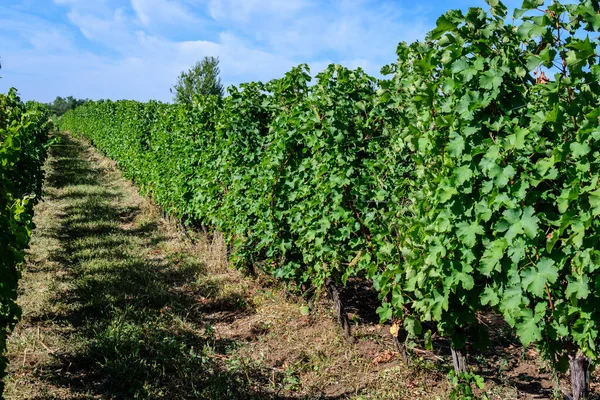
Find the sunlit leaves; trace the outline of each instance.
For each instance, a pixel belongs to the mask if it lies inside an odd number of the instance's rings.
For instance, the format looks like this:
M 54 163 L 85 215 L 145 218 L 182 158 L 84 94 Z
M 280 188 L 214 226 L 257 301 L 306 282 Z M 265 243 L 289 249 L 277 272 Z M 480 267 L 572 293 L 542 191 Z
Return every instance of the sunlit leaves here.
M 544 0 L 524 0 L 522 4 L 522 8 L 525 9 L 534 9 L 536 8 L 544 5 Z
M 436 28 L 430 32 L 431 39 L 438 39 L 446 32 L 455 30 L 457 27 L 457 23 L 453 21 L 449 16 L 443 15 L 436 21 Z
M 597 58 L 598 38 L 581 30 L 598 30 L 598 11 L 589 0 L 567 7 L 554 2 L 546 12 L 543 0 L 525 0 L 521 9 L 515 11 L 515 27 L 505 24 L 503 7 L 498 1 L 489 0 L 490 16 L 479 9 L 472 9 L 460 20 L 446 16 L 439 21 L 437 33 L 426 44 L 412 45 L 401 55 L 395 68 L 398 77 L 396 97 L 403 100 L 401 132 L 410 132 L 412 142 L 427 145 L 416 148 L 414 159 L 419 178 L 413 187 L 413 222 L 408 223 L 405 253 L 418 284 L 405 287 L 418 304 L 430 304 L 428 299 L 439 294 L 439 281 L 444 282 L 444 291 L 438 295 L 461 307 L 461 312 L 443 308 L 433 315 L 429 308 L 416 308 L 422 318 L 434 319 L 452 339 L 474 323 L 468 317 L 484 306 L 501 311 L 525 345 L 549 337 L 555 338 L 541 348 L 551 359 L 565 350 L 560 344 L 567 341 L 583 348 L 594 348 L 596 338 L 587 333 L 579 333 L 568 323 L 579 308 L 592 305 L 594 282 L 600 282 L 591 260 L 578 264 L 573 260 L 596 245 L 599 225 L 595 218 L 600 212 L 600 182 L 597 176 L 600 135 L 595 134 L 600 113 Z M 440 60 L 437 67 L 426 74 L 413 67 L 416 59 Z M 579 318 L 600 322 L 600 315 L 593 312 Z M 552 331 L 550 321 L 559 321 L 560 331 Z M 465 273 L 473 278 L 462 286 Z M 566 301 L 574 307 L 568 311 L 562 306 Z M 411 102 L 415 98 L 427 99 L 427 103 Z
M 519 235 L 526 234 L 530 239 L 536 236 L 538 232 L 538 227 L 539 219 L 534 215 L 535 211 L 532 207 L 526 207 L 524 210 L 512 209 L 507 210 L 502 213 L 503 218 L 499 222 L 496 229 L 500 232 L 506 232 L 505 235 L 506 240 L 510 243 Z
M 456 225 L 457 231 L 457 235 L 460 241 L 467 246 L 471 247 L 475 245 L 477 240 L 476 239 L 477 235 L 481 235 L 485 233 L 483 227 L 476 223 L 476 222 L 469 224 L 465 222 L 461 222 Z
M 500 272 L 501 268 L 500 262 L 503 257 L 508 246 L 508 241 L 502 238 L 496 240 L 492 242 L 487 245 L 482 257 L 480 267 L 481 273 L 487 276 L 491 275 L 494 270 Z
M 521 272 L 523 285 L 525 289 L 534 295 L 540 297 L 544 296 L 546 285 L 551 284 L 556 282 L 558 278 L 558 270 L 555 265 L 554 261 L 543 257 L 534 267 L 530 267 Z
M 574 159 L 578 159 L 588 154 L 591 150 L 590 146 L 586 143 L 584 142 L 582 143 L 574 142 L 570 144 L 571 153 Z

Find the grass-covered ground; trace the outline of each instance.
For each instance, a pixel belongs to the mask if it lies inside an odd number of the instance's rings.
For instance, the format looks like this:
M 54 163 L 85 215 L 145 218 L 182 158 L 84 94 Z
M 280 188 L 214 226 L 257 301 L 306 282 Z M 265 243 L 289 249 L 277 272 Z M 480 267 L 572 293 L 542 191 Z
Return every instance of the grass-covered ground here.
M 37 208 L 36 229 L 20 289 L 24 318 L 18 329 L 11 338 L 10 349 L 11 366 L 7 398 L 47 397 L 52 398 L 119 398 L 132 396 L 146 398 L 191 396 L 201 398 L 247 398 L 255 392 L 243 371 L 222 368 L 215 355 L 229 353 L 236 344 L 230 340 L 218 338 L 212 327 L 219 319 L 210 320 L 200 298 L 209 296 L 219 300 L 221 309 L 233 315 L 248 312 L 248 305 L 244 298 L 244 285 L 225 285 L 225 278 L 206 268 L 223 262 L 218 253 L 189 251 L 151 205 L 137 194 L 136 190 L 121 177 L 111 164 L 82 143 L 62 134 L 60 144 L 53 146 L 48 166 L 44 202 Z M 223 268 L 228 277 L 233 273 Z
M 318 302 L 308 316 L 302 299 L 287 294 L 284 288 L 264 277 L 248 278 L 227 267 L 225 249 L 218 236 L 210 238 L 197 234 L 194 241 L 180 234 L 176 223 L 163 219 L 160 211 L 130 184 L 109 161 L 84 142 L 62 133 L 48 160 L 44 199 L 36 208 L 36 227 L 21 281 L 19 301 L 23 308 L 23 319 L 10 339 L 9 352 L 10 365 L 6 397 L 10 399 L 119 399 L 123 398 L 272 399 L 448 399 L 449 387 L 445 377 L 450 365 L 441 348 L 435 353 L 417 350 L 413 366 L 405 367 L 394 352 L 387 329 L 373 320 L 377 299 L 362 297 L 350 307 L 357 344 L 346 344 L 326 302 Z M 502 351 L 473 360 L 489 379 L 487 385 L 489 399 L 551 398 L 552 379 L 536 356 L 510 344 Z

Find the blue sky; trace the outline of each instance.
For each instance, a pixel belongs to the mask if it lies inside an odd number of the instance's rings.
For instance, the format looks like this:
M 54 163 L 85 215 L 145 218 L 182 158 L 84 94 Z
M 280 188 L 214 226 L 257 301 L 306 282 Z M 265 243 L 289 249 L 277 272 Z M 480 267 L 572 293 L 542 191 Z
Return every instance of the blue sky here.
M 361 67 L 375 76 L 382 66 L 395 60 L 395 49 L 398 42 L 422 39 L 435 24 L 436 18 L 450 8 L 487 7 L 484 0 L 178 0 L 0 0 L 0 93 L 16 86 L 25 100 L 50 101 L 58 95 L 97 99 L 104 98 L 170 101 L 170 89 L 179 73 L 207 55 L 218 56 L 221 61 L 221 77 L 226 85 L 255 80 L 267 80 L 278 77 L 297 64 L 308 63 L 315 74 L 332 61 L 350 67 Z M 504 1 L 511 9 L 520 5 L 521 0 Z

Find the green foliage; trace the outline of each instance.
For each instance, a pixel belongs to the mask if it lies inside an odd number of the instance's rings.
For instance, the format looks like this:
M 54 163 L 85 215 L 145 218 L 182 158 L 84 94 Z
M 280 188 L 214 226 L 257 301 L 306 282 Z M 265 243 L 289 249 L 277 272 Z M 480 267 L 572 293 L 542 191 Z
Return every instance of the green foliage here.
M 451 371 L 448 376 L 449 381 L 452 386 L 452 390 L 449 396 L 450 400 L 487 400 L 488 398 L 485 394 L 478 396 L 474 390 L 474 388 L 478 389 L 482 391 L 484 388 L 484 378 L 472 372 L 464 372 L 458 375 L 453 371 Z
M 188 72 L 183 71 L 178 78 L 176 85 L 171 90 L 175 103 L 191 103 L 195 95 L 216 96 L 222 97 L 224 93 L 224 89 L 219 76 L 220 72 L 219 63 L 219 59 L 214 57 L 204 57 L 201 61 L 197 62 Z
M 66 111 L 72 110 L 90 100 L 76 99 L 72 96 L 69 96 L 65 98 L 57 96 L 55 100 L 48 104 L 51 114 L 55 115 L 59 117 L 63 115 Z
M 89 138 L 168 211 L 192 223 L 202 223 L 222 230 L 232 245 L 233 261 L 241 268 L 260 266 L 286 281 L 321 286 L 329 279 L 343 283 L 351 276 L 362 275 L 371 279 L 383 302 L 378 311 L 382 319 L 400 318 L 411 337 L 423 335 L 422 322 L 429 321 L 459 349 L 469 341 L 477 347 L 488 344 L 487 329 L 478 322 L 477 313 L 491 309 L 501 312 L 525 345 L 535 342 L 558 369 L 565 365 L 566 356 L 580 351 L 597 360 L 600 289 L 600 251 L 598 247 L 600 203 L 599 61 L 598 54 L 599 9 L 596 1 L 584 0 L 574 5 L 553 4 L 542 10 L 543 1 L 527 1 L 514 13 L 516 26 L 507 23 L 508 9 L 497 0 L 488 0 L 489 10 L 450 11 L 443 16 L 424 42 L 398 45 L 398 62 L 382 69 L 391 79 L 377 81 L 362 72 L 331 65 L 312 82 L 306 65 L 295 68 L 282 78 L 266 83 L 251 83 L 229 88 L 229 97 L 193 96 L 191 103 L 174 105 L 120 101 L 90 103 L 64 115 L 61 126 Z
M 379 205 L 366 200 L 377 199 L 377 174 L 373 172 L 383 140 L 371 138 L 381 136 L 382 124 L 377 125 L 370 114 L 375 105 L 375 81 L 360 70 L 354 71 L 333 65 L 317 76 L 316 85 L 308 85 L 311 79 L 306 66 L 295 68 L 283 78 L 266 84 L 252 83 L 229 89 L 229 96 L 223 99 L 216 96 L 195 96 L 193 104 L 170 105 L 153 102 L 144 104 L 130 101 L 89 103 L 65 115 L 61 121 L 61 128 L 85 135 L 100 149 L 116 161 L 127 176 L 133 179 L 165 209 L 190 223 L 209 225 L 221 230 L 232 244 L 232 259 L 241 268 L 252 269 L 257 261 L 265 262 L 263 267 L 288 282 L 307 283 L 322 287 L 327 279 L 342 281 L 360 272 L 367 263 L 373 233 L 379 229 L 374 222 Z
M 28 244 L 32 228 L 33 207 L 41 195 L 41 186 L 43 178 L 42 166 L 46 158 L 49 124 L 49 113 L 47 107 L 38 103 L 28 102 L 27 106 L 20 101 L 15 89 L 11 89 L 7 95 L 0 95 L 0 397 L 3 391 L 2 380 L 7 361 L 2 355 L 5 349 L 8 332 L 13 329 L 20 316 L 20 310 L 16 303 L 19 274 L 18 267 L 24 257 L 24 251 Z
M 473 342 L 485 341 L 486 330 L 479 326 L 475 313 L 490 307 L 501 312 L 525 345 L 537 341 L 544 355 L 561 367 L 566 356 L 580 351 L 595 360 L 598 353 L 599 297 L 598 198 L 600 139 L 599 121 L 600 99 L 598 52 L 598 3 L 590 1 L 564 6 L 557 2 L 540 11 L 541 1 L 526 1 L 516 13 L 521 20 L 517 27 L 506 23 L 506 8 L 496 1 L 489 1 L 492 10 L 470 9 L 465 15 L 455 10 L 444 15 L 426 42 L 398 46 L 399 62 L 385 69 L 395 74 L 389 90 L 390 101 L 403 105 L 396 133 L 412 152 L 416 178 L 410 191 L 410 205 L 403 210 L 411 216 L 403 221 L 399 243 L 406 262 L 394 269 L 384 271 L 382 280 L 395 281 L 382 291 L 397 290 L 406 301 L 392 306 L 399 317 L 409 308 L 415 317 L 436 323 L 440 332 L 450 338 L 454 346 L 463 347 L 468 336 Z

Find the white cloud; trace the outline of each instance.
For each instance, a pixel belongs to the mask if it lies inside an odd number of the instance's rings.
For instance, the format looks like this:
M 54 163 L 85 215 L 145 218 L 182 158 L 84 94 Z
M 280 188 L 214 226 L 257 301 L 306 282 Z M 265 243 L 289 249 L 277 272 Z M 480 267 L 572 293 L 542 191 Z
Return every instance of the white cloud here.
M 185 9 L 182 5 L 177 3 L 177 2 L 165 0 L 131 0 L 131 4 L 138 17 L 140 22 L 145 26 L 149 26 L 154 23 L 170 23 L 185 24 L 198 22 L 197 20 L 190 11 Z
M 64 27 L 54 25 L 38 17 L 21 12 L 13 10 L 0 6 L 0 55 L 4 55 L 12 49 L 22 48 L 26 44 L 41 51 L 63 51 L 73 47 L 73 39 L 71 34 Z
M 59 29 L 51 28 L 43 32 L 37 31 L 31 31 L 29 35 L 29 41 L 36 50 L 51 52 L 66 52 L 73 51 L 74 45 L 71 35 L 70 35 Z
M 338 59 L 354 57 L 369 58 L 378 63 L 385 57 L 393 59 L 397 43 L 402 40 L 409 41 L 424 37 L 425 33 L 433 23 L 424 19 L 422 11 L 418 6 L 409 8 L 398 6 L 397 2 L 362 0 L 324 1 L 294 0 L 284 1 L 234 0 L 210 0 L 209 7 L 211 14 L 229 29 L 237 31 L 273 52 L 306 61 L 324 57 L 334 57 Z
M 41 20 L 37 23 L 23 22 L 23 16 L 10 15 L 0 22 L 0 54 L 5 68 L 1 71 L 0 92 L 11 86 L 17 86 L 26 99 L 33 98 L 47 102 L 58 95 L 96 98 L 122 98 L 171 100 L 169 89 L 180 72 L 205 56 L 218 56 L 221 61 L 222 78 L 225 84 L 238 84 L 245 81 L 278 78 L 296 64 L 308 63 L 314 75 L 334 61 L 350 67 L 362 67 L 370 74 L 377 74 L 381 66 L 395 60 L 395 49 L 398 41 L 423 37 L 429 23 L 417 12 L 400 9 L 391 3 L 371 0 L 270 0 L 52 0 L 72 26 Z M 5 40 L 19 35 L 28 40 L 29 49 L 14 43 L 8 47 Z
M 121 9 L 115 9 L 111 16 L 107 17 L 99 16 L 82 12 L 78 10 L 73 10 L 68 13 L 68 18 L 74 25 L 78 27 L 81 32 L 87 39 L 101 43 L 110 47 L 120 48 L 123 45 L 131 41 L 133 37 L 133 33 L 128 29 L 126 20 Z
M 214 19 L 240 22 L 242 21 L 247 22 L 259 16 L 274 16 L 280 18 L 290 17 L 299 11 L 310 7 L 319 3 L 308 0 L 272 0 L 268 1 L 262 0 L 209 0 L 209 6 L 210 14 Z

